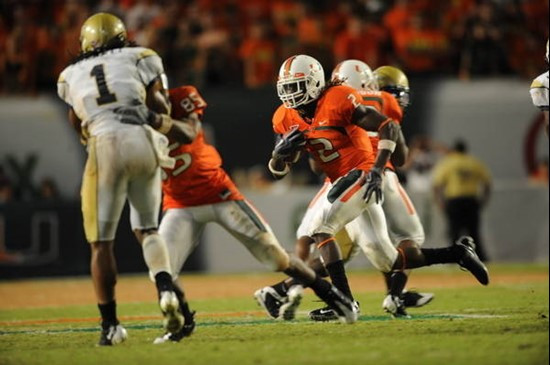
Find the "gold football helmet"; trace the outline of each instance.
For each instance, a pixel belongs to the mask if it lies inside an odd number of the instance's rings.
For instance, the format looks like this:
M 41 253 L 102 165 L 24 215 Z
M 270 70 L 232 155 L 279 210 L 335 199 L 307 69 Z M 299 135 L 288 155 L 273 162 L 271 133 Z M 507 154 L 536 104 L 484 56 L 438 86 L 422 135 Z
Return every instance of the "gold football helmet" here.
M 81 51 L 85 53 L 106 45 L 113 41 L 117 40 L 123 42 L 127 41 L 127 33 L 124 23 L 117 17 L 111 14 L 105 13 L 97 13 L 88 18 L 83 24 L 81 29 L 80 38 Z
M 410 105 L 409 86 L 409 82 L 407 77 L 404 72 L 397 68 L 392 66 L 381 66 L 373 72 L 380 90 L 388 92 L 394 95 L 403 109 Z

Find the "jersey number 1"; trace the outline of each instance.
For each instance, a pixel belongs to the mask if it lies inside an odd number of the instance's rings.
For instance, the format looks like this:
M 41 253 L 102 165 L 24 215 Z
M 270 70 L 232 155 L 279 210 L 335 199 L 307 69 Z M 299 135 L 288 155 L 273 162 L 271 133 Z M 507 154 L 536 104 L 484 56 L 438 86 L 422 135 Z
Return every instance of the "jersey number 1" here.
M 100 95 L 96 99 L 98 105 L 102 105 L 110 103 L 117 101 L 116 95 L 110 92 L 107 85 L 105 77 L 104 68 L 104 64 L 98 64 L 93 67 L 90 73 L 91 76 L 95 78 L 97 87 Z

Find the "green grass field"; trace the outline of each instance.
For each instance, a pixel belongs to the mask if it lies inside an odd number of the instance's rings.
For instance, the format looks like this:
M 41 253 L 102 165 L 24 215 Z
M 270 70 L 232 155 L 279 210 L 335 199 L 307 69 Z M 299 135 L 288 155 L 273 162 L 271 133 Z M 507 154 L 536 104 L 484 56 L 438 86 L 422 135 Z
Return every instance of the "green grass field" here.
M 252 294 L 228 298 L 191 298 L 192 307 L 198 311 L 196 333 L 181 342 L 153 346 L 152 341 L 161 333 L 159 312 L 152 296 L 151 301 L 119 303 L 119 314 L 131 337 L 124 344 L 110 348 L 94 347 L 99 335 L 96 305 L 56 306 L 0 309 L 0 364 L 271 364 L 485 364 L 547 364 L 549 360 L 549 299 L 547 266 L 492 266 L 491 271 L 498 279 L 486 288 L 473 282 L 453 288 L 453 279 L 468 275 L 457 270 L 448 271 L 424 270 L 423 275 L 430 276 L 433 283 L 440 274 L 442 283 L 421 289 L 436 293 L 435 301 L 424 307 L 410 310 L 413 319 L 392 319 L 381 310 L 382 291 L 368 289 L 368 282 L 382 282 L 377 274 L 370 271 L 351 273 L 352 284 L 365 281 L 367 286 L 357 285 L 356 299 L 360 301 L 362 314 L 359 321 L 351 326 L 338 323 L 313 323 L 307 319 L 307 312 L 320 305 L 308 291 L 296 321 L 284 322 L 269 320 L 252 299 Z M 0 288 L 1 302 L 10 301 L 8 289 Z M 274 277 L 266 274 L 267 284 Z M 218 281 L 223 282 L 225 276 L 217 276 Z

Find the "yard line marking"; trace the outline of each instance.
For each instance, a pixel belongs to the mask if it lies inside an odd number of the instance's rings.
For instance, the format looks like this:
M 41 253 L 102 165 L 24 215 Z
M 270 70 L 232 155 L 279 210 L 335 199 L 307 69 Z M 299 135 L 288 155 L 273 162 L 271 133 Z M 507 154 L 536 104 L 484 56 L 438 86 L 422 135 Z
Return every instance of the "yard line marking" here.
M 358 318 L 360 322 L 382 321 L 403 320 L 450 319 L 467 319 L 490 318 L 504 318 L 509 316 L 503 315 L 467 314 L 421 314 L 417 315 L 412 315 L 411 318 L 401 318 L 395 319 L 390 316 L 386 315 L 371 316 L 363 315 Z M 0 330 L 0 335 L 37 334 L 55 334 L 75 332 L 100 332 L 99 327 L 84 327 L 80 328 L 41 329 L 4 331 Z M 267 319 L 229 321 L 219 321 L 203 322 L 197 323 L 197 327 L 225 326 L 256 325 L 284 323 L 286 321 L 280 320 Z M 161 323 L 156 324 L 124 324 L 125 328 L 134 330 L 157 329 L 162 329 Z M 326 322 L 315 322 L 305 317 L 286 322 L 288 323 L 318 323 L 322 325 Z M 255 316 L 259 313 L 265 316 L 263 312 L 228 312 L 224 315 L 233 314 L 238 314 L 244 317 L 243 314 Z M 140 320 L 152 319 L 157 320 L 161 317 L 153 316 L 134 316 L 132 317 L 124 317 Z M 204 313 L 202 317 L 218 317 L 220 313 Z M 91 319 L 87 318 L 79 322 L 86 322 Z M 48 322 L 51 323 L 68 323 L 66 322 Z M 211 314 L 216 314 L 215 316 L 211 316 Z M 338 323 L 334 321 L 331 323 Z
M 87 318 L 61 318 L 38 320 L 22 320 L 0 321 L 0 326 L 11 326 L 34 325 L 66 323 L 98 322 L 102 319 L 98 317 L 91 317 Z M 250 316 L 259 317 L 267 315 L 262 311 L 238 311 L 236 312 L 209 312 L 197 313 L 197 317 L 243 317 Z M 161 320 L 163 316 L 159 315 L 133 316 L 121 316 L 119 320 L 123 321 Z
M 485 314 L 445 314 L 443 315 L 453 316 L 456 318 L 474 319 L 493 318 L 508 318 L 509 316 L 510 315 L 505 315 Z

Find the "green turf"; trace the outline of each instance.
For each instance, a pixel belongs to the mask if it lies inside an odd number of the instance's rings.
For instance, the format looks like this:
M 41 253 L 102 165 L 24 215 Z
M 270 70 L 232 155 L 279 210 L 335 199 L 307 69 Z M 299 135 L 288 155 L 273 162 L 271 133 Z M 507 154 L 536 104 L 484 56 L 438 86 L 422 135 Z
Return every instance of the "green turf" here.
M 479 286 L 457 289 L 433 289 L 437 298 L 426 307 L 409 310 L 413 318 L 406 320 L 393 320 L 380 311 L 381 293 L 358 293 L 356 297 L 361 302 L 362 316 L 353 326 L 336 323 L 314 323 L 307 320 L 306 313 L 320 304 L 308 293 L 295 322 L 279 322 L 252 315 L 259 308 L 249 297 L 219 300 L 198 300 L 191 303 L 198 312 L 198 326 L 194 335 L 178 344 L 151 345 L 152 340 L 160 333 L 160 320 L 125 321 L 130 337 L 126 343 L 112 348 L 99 348 L 94 346 L 99 334 L 95 322 L 6 325 L 0 326 L 0 364 L 190 364 L 377 364 L 464 364 L 468 365 L 547 364 L 549 359 L 548 282 L 520 284 Z M 6 310 L 0 311 L 0 321 L 66 318 L 97 318 L 96 308 L 91 305 L 79 307 Z M 118 311 L 125 316 L 158 316 L 156 302 L 121 304 Z M 548 272 L 547 268 L 515 268 L 501 269 L 512 272 Z M 210 313 L 251 311 L 249 316 L 214 316 Z

